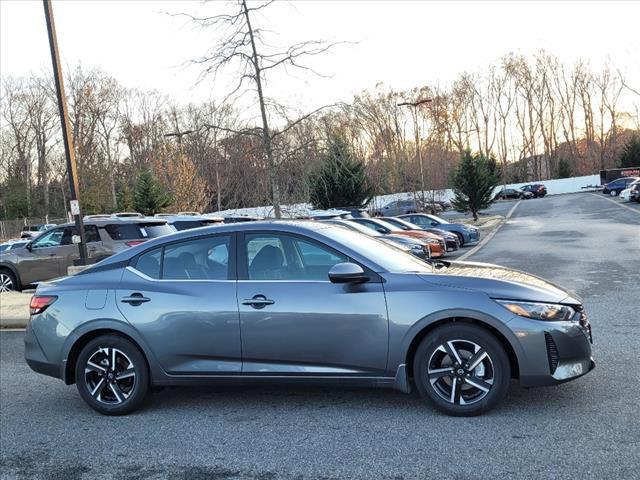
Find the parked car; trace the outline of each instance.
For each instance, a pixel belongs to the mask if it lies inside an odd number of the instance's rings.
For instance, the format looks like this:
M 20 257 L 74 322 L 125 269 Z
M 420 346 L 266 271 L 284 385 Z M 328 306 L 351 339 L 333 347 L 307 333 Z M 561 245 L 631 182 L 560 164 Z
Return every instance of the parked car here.
M 612 196 L 617 196 L 632 183 L 639 179 L 640 177 L 622 177 L 608 183 L 603 186 L 603 194 L 608 194 Z
M 640 180 L 638 180 L 630 184 L 630 201 L 635 201 L 640 203 Z
M 0 253 L 0 282 L 4 291 L 19 290 L 29 285 L 67 274 L 67 270 L 79 257 L 78 246 L 73 243 L 73 237 L 78 234 L 74 223 L 67 223 L 48 230 L 29 242 L 21 249 L 12 249 Z M 127 248 L 144 242 L 149 239 L 175 232 L 165 220 L 150 218 L 114 218 L 89 220 L 84 223 L 88 254 L 90 262 L 97 262 Z
M 455 234 L 458 238 L 460 246 L 476 243 L 480 240 L 480 233 L 478 228 L 461 223 L 451 223 L 435 215 L 423 214 L 411 214 L 409 215 L 403 215 L 399 217 L 424 229 L 435 228 L 441 229 Z
M 359 223 L 382 234 L 392 234 L 406 236 L 418 239 L 429 244 L 430 251 L 433 258 L 440 258 L 446 254 L 446 244 L 444 239 L 438 237 L 438 236 L 425 231 L 412 230 L 408 231 L 384 221 L 376 218 L 353 218 L 350 221 Z
M 337 211 L 346 212 L 345 218 L 369 218 L 370 216 L 366 208 L 362 207 L 346 206 L 348 207 L 340 207 L 332 208 L 327 210 L 328 212 Z
M 429 244 L 420 240 L 402 235 L 388 234 L 383 234 L 359 223 L 341 219 L 321 220 L 330 224 L 342 226 L 377 239 L 392 245 L 410 254 L 422 259 L 426 259 L 431 257 L 431 252 Z
M 12 240 L 9 240 L 2 243 L 0 243 L 0 253 L 4 252 L 4 251 L 22 248 L 28 243 L 27 239 L 16 239 Z
M 495 195 L 494 199 L 530 199 L 534 197 L 534 193 L 518 188 L 503 188 Z
M 25 225 L 20 234 L 21 239 L 27 239 L 34 238 L 44 231 L 57 225 L 55 224 L 40 224 L 36 225 Z
M 180 231 L 194 228 L 198 228 L 223 223 L 223 217 L 217 217 L 198 215 L 173 215 L 175 216 L 164 217 L 169 225 L 176 231 Z
M 544 184 L 531 184 L 530 185 L 526 185 L 520 188 L 524 191 L 532 193 L 534 198 L 544 197 L 547 193 L 547 190 Z
M 630 187 L 621 191 L 619 196 L 622 201 L 625 202 L 629 202 L 630 200 L 630 195 L 631 189 Z
M 513 378 L 526 387 L 560 384 L 592 371 L 591 328 L 579 297 L 541 278 L 495 265 L 459 262 L 439 262 L 437 268 L 362 234 L 320 222 L 275 222 L 233 224 L 186 231 L 157 239 L 122 252 L 78 274 L 39 285 L 30 303 L 31 316 L 24 336 L 26 361 L 34 371 L 76 384 L 81 398 L 93 409 L 107 415 L 127 414 L 141 407 L 151 387 L 252 382 L 330 383 L 394 388 L 407 393 L 415 386 L 420 395 L 446 414 L 465 416 L 481 414 L 500 404 Z
M 373 215 L 376 216 L 382 216 L 386 217 L 399 215 L 409 213 L 423 212 L 423 208 L 421 202 L 417 200 L 395 200 L 390 202 L 378 209 L 374 210 Z
M 447 252 L 451 252 L 457 250 L 460 246 L 458 238 L 455 234 L 441 229 L 433 228 L 423 228 L 417 225 L 411 223 L 401 218 L 393 217 L 382 217 L 381 219 L 406 231 L 417 230 L 427 231 L 436 235 L 445 241 Z

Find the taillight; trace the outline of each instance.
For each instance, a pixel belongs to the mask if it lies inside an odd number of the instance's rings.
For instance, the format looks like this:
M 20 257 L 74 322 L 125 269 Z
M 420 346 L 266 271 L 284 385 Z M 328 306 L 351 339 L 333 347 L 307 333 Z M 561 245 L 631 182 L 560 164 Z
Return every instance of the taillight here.
M 39 314 L 46 310 L 58 297 L 56 296 L 41 296 L 35 295 L 31 297 L 30 306 L 30 314 L 33 315 Z
M 133 241 L 129 241 L 124 243 L 128 246 L 131 247 L 141 244 L 145 242 L 145 240 L 135 240 Z

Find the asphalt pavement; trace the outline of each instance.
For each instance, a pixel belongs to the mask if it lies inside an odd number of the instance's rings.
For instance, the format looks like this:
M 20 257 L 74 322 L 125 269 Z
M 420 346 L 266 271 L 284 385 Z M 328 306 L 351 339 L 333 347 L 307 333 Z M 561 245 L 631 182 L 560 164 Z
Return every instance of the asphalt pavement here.
M 513 384 L 502 407 L 478 418 L 450 418 L 438 413 L 414 395 L 377 389 L 279 388 L 212 388 L 167 389 L 153 394 L 143 410 L 125 417 L 103 417 L 89 409 L 81 400 L 73 386 L 31 372 L 23 360 L 22 332 L 0 332 L 0 474 L 3 479 L 231 479 L 441 479 L 528 478 L 535 479 L 640 478 L 640 293 L 640 214 L 587 193 L 523 201 L 494 238 L 469 260 L 497 263 L 533 272 L 565 286 L 582 296 L 594 329 L 596 369 L 581 379 L 556 387 L 525 389 Z

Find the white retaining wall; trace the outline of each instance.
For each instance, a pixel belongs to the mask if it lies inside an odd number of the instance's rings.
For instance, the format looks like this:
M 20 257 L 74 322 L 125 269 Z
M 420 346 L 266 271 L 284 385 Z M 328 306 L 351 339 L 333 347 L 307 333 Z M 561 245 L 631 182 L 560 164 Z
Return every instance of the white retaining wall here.
M 508 188 L 515 188 L 534 183 L 541 183 L 545 185 L 547 189 L 548 195 L 574 193 L 596 189 L 600 187 L 600 175 L 589 175 L 586 176 L 512 184 L 505 185 Z M 241 214 L 262 217 L 273 217 L 273 206 L 264 206 L 259 207 L 247 208 L 215 212 L 216 215 L 236 215 Z M 378 208 L 394 200 L 409 199 L 414 198 L 415 192 L 404 192 L 400 193 L 390 194 L 375 197 L 369 206 L 371 207 Z M 293 217 L 307 215 L 312 208 L 311 204 L 307 203 L 298 203 L 300 204 L 282 205 L 283 217 Z M 453 196 L 453 191 L 449 189 L 424 192 L 426 197 L 430 199 L 432 194 L 436 200 L 450 200 Z M 496 192 L 502 188 L 502 186 L 497 186 Z

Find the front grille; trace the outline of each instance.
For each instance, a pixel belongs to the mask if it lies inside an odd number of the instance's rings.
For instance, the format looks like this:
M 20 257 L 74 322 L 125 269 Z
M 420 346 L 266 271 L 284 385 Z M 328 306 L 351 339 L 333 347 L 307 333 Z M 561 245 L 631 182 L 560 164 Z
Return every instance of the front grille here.
M 549 363 L 550 372 L 553 376 L 557 368 L 559 361 L 559 354 L 557 346 L 551 335 L 547 332 L 544 333 L 545 339 L 548 359 Z

